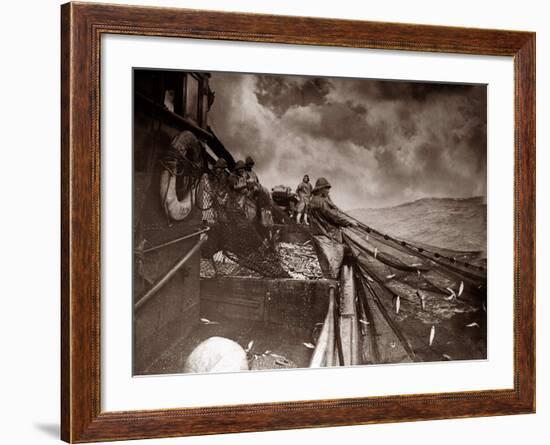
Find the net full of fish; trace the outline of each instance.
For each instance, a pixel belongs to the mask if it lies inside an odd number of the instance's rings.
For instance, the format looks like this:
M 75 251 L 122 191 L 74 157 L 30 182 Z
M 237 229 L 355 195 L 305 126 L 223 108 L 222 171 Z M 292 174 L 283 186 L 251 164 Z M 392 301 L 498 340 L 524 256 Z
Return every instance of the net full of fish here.
M 302 279 L 311 280 L 324 278 L 322 272 L 317 255 L 313 246 L 309 243 L 299 244 L 301 243 L 293 243 L 281 242 L 277 244 L 276 250 L 283 268 L 293 279 Z

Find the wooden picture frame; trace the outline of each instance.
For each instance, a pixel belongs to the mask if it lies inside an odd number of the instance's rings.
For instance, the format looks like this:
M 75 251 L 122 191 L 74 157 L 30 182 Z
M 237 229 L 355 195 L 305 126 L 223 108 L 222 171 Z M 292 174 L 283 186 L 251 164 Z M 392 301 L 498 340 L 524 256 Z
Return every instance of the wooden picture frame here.
M 61 83 L 62 208 L 61 345 L 61 437 L 69 443 L 269 430 L 528 413 L 535 412 L 535 33 L 525 32 L 295 17 L 83 3 L 69 3 L 62 6 Z M 100 401 L 100 198 L 100 39 L 103 34 L 159 36 L 293 44 L 507 56 L 514 58 L 515 86 L 514 310 L 514 389 L 293 402 L 127 412 L 102 412 Z

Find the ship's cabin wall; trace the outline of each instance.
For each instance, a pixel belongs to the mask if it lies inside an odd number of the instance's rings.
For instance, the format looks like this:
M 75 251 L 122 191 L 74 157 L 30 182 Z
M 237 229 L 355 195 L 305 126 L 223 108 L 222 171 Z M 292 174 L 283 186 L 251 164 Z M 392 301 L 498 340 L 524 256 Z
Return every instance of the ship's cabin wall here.
M 201 229 L 202 213 L 196 208 L 181 222 L 171 220 L 163 209 L 160 188 L 161 167 L 159 163 L 159 155 L 170 143 L 173 137 L 183 130 L 191 130 L 200 138 L 200 130 L 207 128 L 208 92 L 208 75 L 147 70 L 135 70 L 133 164 L 134 170 L 133 223 L 134 249 L 134 303 L 170 270 L 172 266 L 188 252 L 199 239 L 195 237 L 151 252 L 143 253 L 148 248 L 159 245 Z M 146 303 L 134 312 L 134 374 L 141 374 L 168 348 L 176 341 L 187 334 L 198 321 L 200 314 L 200 287 L 199 278 L 200 250 Z M 180 181 L 178 177 L 178 197 L 182 199 Z

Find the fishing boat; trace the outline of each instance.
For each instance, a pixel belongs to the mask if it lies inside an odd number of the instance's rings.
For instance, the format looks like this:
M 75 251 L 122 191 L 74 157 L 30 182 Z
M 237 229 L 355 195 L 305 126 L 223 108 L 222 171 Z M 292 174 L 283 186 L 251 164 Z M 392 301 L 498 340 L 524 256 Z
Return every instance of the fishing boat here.
M 339 366 L 486 358 L 486 267 L 482 252 L 445 249 L 400 238 L 364 224 L 339 210 L 353 225 L 341 228 L 339 243 L 328 242 L 287 216 L 263 186 L 237 206 L 212 172 L 215 162 L 223 158 L 231 171 L 236 161 L 208 123 L 208 113 L 215 100 L 208 73 L 135 69 L 134 74 L 134 178 L 133 223 L 134 252 L 133 375 L 183 373 L 186 360 L 197 345 L 211 337 L 230 338 L 245 348 L 251 370 Z

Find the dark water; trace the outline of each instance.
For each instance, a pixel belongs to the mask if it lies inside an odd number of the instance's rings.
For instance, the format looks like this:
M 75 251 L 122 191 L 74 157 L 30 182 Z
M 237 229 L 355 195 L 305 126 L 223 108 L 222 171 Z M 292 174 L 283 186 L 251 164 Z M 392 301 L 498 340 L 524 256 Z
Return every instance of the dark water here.
M 455 199 L 445 198 L 427 198 L 398 206 L 378 209 L 356 209 L 348 212 L 354 217 L 366 224 L 397 237 L 444 248 L 467 251 L 478 250 L 486 252 L 487 226 L 487 208 L 482 198 Z

